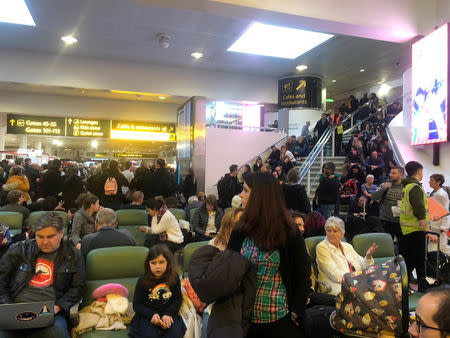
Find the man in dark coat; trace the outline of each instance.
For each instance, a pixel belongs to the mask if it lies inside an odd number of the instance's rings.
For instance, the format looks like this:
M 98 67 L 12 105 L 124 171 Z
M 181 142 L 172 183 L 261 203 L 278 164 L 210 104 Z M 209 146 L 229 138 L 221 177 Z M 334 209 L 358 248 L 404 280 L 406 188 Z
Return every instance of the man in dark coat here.
M 95 221 L 97 232 L 89 234 L 83 237 L 81 243 L 81 250 L 84 257 L 87 257 L 88 253 L 93 250 L 99 248 L 122 246 L 135 246 L 136 244 L 135 239 L 129 231 L 125 229 L 117 229 L 116 213 L 111 209 L 105 208 L 98 211 Z
M 325 219 L 328 219 L 331 215 L 332 210 L 335 210 L 335 206 L 337 201 L 340 188 L 340 180 L 337 174 L 334 173 L 335 169 L 335 166 L 333 162 L 329 162 L 324 165 L 323 171 L 323 175 L 320 179 L 319 185 L 317 189 L 318 202 L 320 207 L 321 214 L 323 215 Z
M 157 159 L 156 164 L 156 168 L 154 173 L 150 174 L 150 181 L 151 197 L 160 196 L 166 197 L 173 196 L 176 191 L 176 184 L 175 180 L 173 176 L 166 167 L 166 162 L 162 159 Z
M 318 139 L 320 139 L 323 134 L 327 129 L 329 126 L 329 122 L 325 113 L 324 112 L 321 116 L 321 118 L 316 124 L 313 131 L 318 133 Z
M 281 157 L 280 159 L 281 151 L 274 145 L 270 147 L 272 151 L 267 160 L 267 161 L 271 166 L 273 171 L 278 165 L 282 164 L 281 163 Z
M 72 306 L 80 301 L 85 282 L 84 262 L 80 251 L 63 240 L 64 234 L 64 224 L 61 216 L 53 212 L 49 212 L 39 217 L 34 226 L 36 238 L 13 244 L 4 255 L 0 261 L 0 304 L 55 300 L 55 304 L 52 310 L 55 315 L 53 325 L 49 327 L 16 332 L 16 335 L 25 336 L 33 335 L 53 337 L 70 337 L 67 325 L 67 320 Z M 5 333 L 0 331 L 0 337 Z
M 232 164 L 229 168 L 229 173 L 225 174 L 223 178 L 218 181 L 217 186 L 219 198 L 219 204 L 218 202 L 219 207 L 223 209 L 231 207 L 231 202 L 233 197 L 241 192 L 241 188 L 237 178 L 238 172 L 238 167 L 236 164 Z
M 44 197 L 51 196 L 56 196 L 62 192 L 64 180 L 61 174 L 62 168 L 61 161 L 55 158 L 49 166 L 48 171 L 44 174 L 43 179 L 42 185 Z

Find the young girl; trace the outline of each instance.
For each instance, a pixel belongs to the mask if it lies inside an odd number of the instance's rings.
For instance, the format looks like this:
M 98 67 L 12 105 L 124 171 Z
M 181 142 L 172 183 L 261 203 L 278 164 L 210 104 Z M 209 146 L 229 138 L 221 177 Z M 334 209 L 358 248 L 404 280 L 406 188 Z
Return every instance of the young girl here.
M 129 337 L 139 338 L 150 337 L 180 338 L 184 336 L 185 327 L 181 318 L 178 313 L 182 303 L 181 285 L 180 280 L 175 270 L 173 255 L 166 245 L 158 244 L 149 249 L 145 262 L 145 274 L 138 279 L 135 290 L 133 304 L 135 315 L 130 325 Z

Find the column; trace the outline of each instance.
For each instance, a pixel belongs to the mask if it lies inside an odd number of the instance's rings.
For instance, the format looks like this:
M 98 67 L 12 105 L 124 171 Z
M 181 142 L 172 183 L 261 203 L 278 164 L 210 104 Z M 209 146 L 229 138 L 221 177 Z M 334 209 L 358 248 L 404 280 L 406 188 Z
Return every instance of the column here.
M 26 150 L 27 148 L 27 135 L 19 135 L 19 149 L 23 149 Z
M 7 114 L 3 112 L 0 112 L 0 151 L 4 151 L 5 149 L 6 140 L 7 126 Z

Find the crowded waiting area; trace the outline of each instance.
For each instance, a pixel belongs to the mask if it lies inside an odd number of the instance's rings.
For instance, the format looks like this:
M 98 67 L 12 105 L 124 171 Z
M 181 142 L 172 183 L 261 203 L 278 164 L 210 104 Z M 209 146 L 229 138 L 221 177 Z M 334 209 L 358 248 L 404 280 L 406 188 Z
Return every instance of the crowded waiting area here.
M 260 3 L 217 0 L 158 1 L 154 0 L 0 0 L 0 245 L 0 337 L 82 338 L 243 338 L 450 337 L 450 126 L 448 115 L 450 92 L 450 2 L 441 0 L 383 2 L 349 0 L 310 2 L 273 1 Z

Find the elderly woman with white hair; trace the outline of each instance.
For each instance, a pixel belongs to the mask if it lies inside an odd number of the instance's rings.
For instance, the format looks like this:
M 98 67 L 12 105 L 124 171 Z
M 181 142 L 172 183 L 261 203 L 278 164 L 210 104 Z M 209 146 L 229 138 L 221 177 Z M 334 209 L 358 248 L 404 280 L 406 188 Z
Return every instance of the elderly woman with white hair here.
M 343 275 L 350 272 L 362 271 L 362 269 L 374 264 L 374 259 L 371 257 L 378 247 L 375 243 L 368 249 L 364 258 L 358 255 L 351 244 L 341 241 L 345 233 L 345 226 L 343 220 L 337 217 L 329 217 L 325 224 L 326 238 L 316 246 L 316 258 L 319 274 L 318 279 L 327 283 L 332 287 L 331 294 L 336 295 L 341 291 L 341 286 Z

